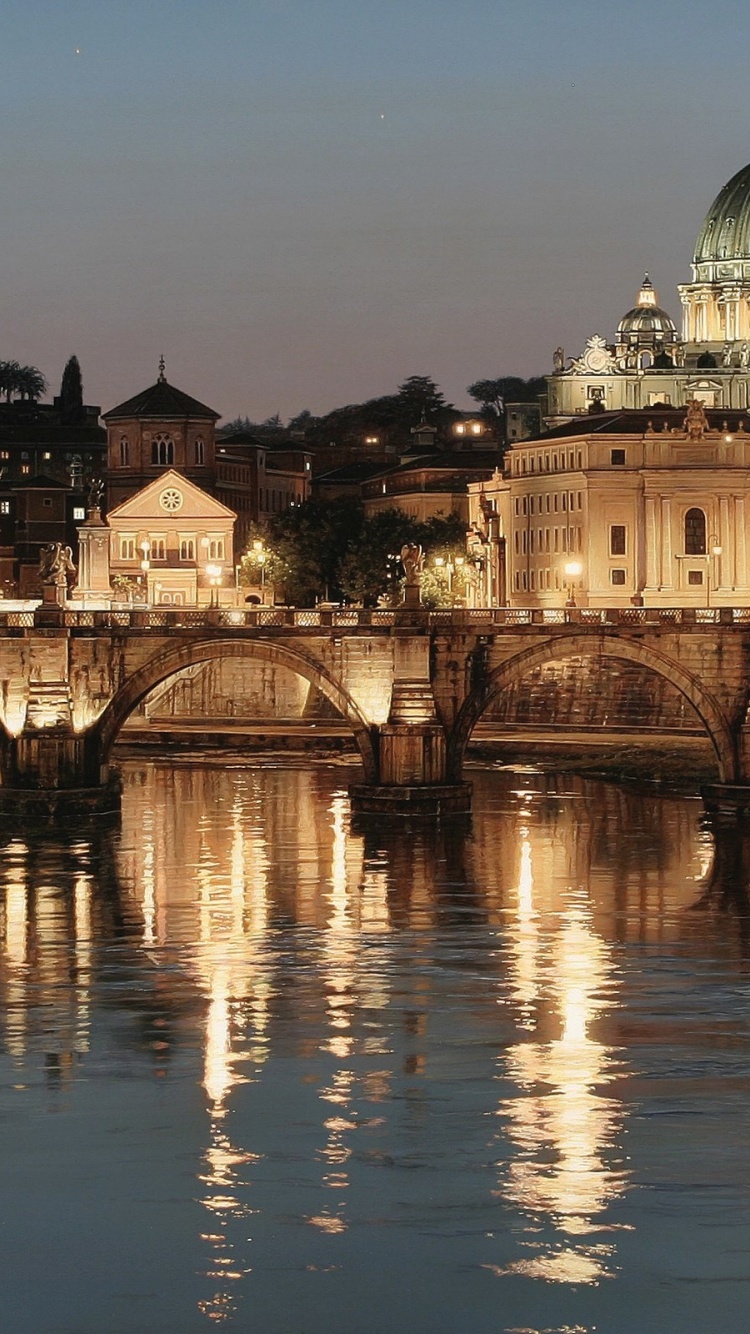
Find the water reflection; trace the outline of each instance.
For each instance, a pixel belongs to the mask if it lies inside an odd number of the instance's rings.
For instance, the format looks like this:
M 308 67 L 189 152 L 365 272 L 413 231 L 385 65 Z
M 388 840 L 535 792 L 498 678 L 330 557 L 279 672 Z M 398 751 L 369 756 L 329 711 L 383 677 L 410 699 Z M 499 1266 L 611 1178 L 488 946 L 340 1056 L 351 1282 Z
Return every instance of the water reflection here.
M 50 1108 L 75 1095 L 76 1078 L 98 1043 L 140 1062 L 150 1079 L 181 1079 L 194 1054 L 198 1115 L 187 1092 L 185 1116 L 193 1131 L 193 1194 L 203 1214 L 194 1266 L 202 1284 L 196 1305 L 202 1321 L 243 1325 L 242 1299 L 272 1266 L 273 1236 L 283 1234 L 301 1273 L 352 1271 L 352 1238 L 376 1227 L 454 1234 L 451 1173 L 461 1165 L 466 1219 L 482 1217 L 482 1270 L 540 1285 L 586 1286 L 617 1275 L 633 1167 L 623 1151 L 633 1113 L 632 1068 L 625 1018 L 638 994 L 638 976 L 623 966 L 624 947 L 703 951 L 713 930 L 716 951 L 745 957 L 749 863 L 747 836 L 702 828 L 697 807 L 570 779 L 476 774 L 476 812 L 471 830 L 352 828 L 346 794 L 333 771 L 175 769 L 133 765 L 127 773 L 122 833 L 104 830 L 57 844 L 6 836 L 0 859 L 3 882 L 0 981 L 6 1049 L 18 1086 L 42 1072 Z

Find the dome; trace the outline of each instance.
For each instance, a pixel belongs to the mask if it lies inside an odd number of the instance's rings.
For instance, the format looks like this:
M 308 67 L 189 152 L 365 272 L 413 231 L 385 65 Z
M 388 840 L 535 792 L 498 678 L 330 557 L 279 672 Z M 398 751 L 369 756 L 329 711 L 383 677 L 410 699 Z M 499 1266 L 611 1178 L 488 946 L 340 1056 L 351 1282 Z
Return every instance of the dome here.
M 647 273 L 638 295 L 637 304 L 625 314 L 618 326 L 618 340 L 622 342 L 631 340 L 635 337 L 654 340 L 659 339 L 670 342 L 677 338 L 676 327 L 668 313 L 657 304 L 657 295 Z
M 707 214 L 697 240 L 694 261 L 695 265 L 723 260 L 750 260 L 750 163 L 734 175 L 718 194 Z

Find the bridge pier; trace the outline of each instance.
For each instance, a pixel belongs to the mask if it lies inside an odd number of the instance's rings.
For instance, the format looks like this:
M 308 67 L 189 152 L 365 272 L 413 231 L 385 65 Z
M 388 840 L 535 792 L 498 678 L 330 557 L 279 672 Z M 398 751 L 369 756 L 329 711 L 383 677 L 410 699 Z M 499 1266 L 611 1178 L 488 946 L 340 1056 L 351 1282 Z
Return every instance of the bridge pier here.
M 45 824 L 62 822 L 88 815 L 116 812 L 120 807 L 120 778 L 101 765 L 96 740 L 91 733 L 76 733 L 70 723 L 59 719 L 46 726 L 36 726 L 29 721 L 18 736 L 5 735 L 0 756 L 0 815 Z
M 412 630 L 394 637 L 394 682 L 388 721 L 377 729 L 378 745 L 378 779 L 376 783 L 351 785 L 350 792 L 353 809 L 359 813 L 433 816 L 464 814 L 471 809 L 471 784 L 449 782 L 447 770 L 447 746 L 445 730 L 437 717 L 430 675 L 429 636 L 415 634 Z

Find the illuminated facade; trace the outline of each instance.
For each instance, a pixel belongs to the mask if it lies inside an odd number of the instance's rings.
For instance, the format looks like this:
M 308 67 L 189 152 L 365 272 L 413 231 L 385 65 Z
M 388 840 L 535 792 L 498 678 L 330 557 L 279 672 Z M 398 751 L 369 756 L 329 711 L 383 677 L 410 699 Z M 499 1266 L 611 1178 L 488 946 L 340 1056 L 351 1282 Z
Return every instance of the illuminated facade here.
M 480 575 L 476 604 L 539 607 L 574 605 L 621 607 L 631 605 L 689 607 L 743 606 L 750 602 L 750 560 L 748 554 L 748 484 L 750 480 L 750 419 L 708 411 L 696 402 L 685 411 L 610 414 L 568 424 L 513 447 L 506 457 L 506 471 L 469 487 L 470 521 L 468 552 Z
M 108 517 L 110 532 L 110 571 L 116 589 L 118 576 L 140 586 L 149 603 L 173 605 L 197 605 L 234 599 L 235 579 L 233 537 L 235 516 L 233 512 L 174 470 L 168 470 L 111 512 Z
M 696 398 L 709 408 L 747 410 L 750 405 L 750 164 L 726 183 L 709 209 L 698 236 L 692 262 L 692 280 L 678 287 L 684 316 L 681 338 L 668 312 L 662 308 L 647 274 L 634 307 L 621 319 L 614 342 L 609 343 L 599 334 L 592 335 L 580 357 L 566 361 L 562 347 L 555 352 L 555 372 L 548 378 L 547 419 L 551 426 L 585 413 L 629 409 L 646 409 L 663 405 L 679 407 Z

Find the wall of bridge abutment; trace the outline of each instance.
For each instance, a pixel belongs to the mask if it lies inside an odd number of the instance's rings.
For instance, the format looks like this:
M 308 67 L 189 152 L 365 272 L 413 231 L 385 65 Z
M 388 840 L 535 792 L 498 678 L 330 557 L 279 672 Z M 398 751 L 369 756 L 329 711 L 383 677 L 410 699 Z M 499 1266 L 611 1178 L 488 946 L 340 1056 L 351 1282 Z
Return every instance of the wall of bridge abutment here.
M 746 722 L 750 689 L 750 621 L 704 624 L 664 618 L 658 623 L 629 625 L 594 622 L 498 624 L 489 612 L 485 620 L 412 611 L 376 622 L 348 615 L 346 624 L 303 626 L 285 619 L 273 625 L 194 624 L 135 625 L 131 616 L 93 625 L 32 618 L 32 624 L 10 625 L 0 616 L 0 705 L 6 730 L 0 756 L 2 810 L 56 807 L 64 811 L 112 808 L 117 796 L 108 767 L 109 749 L 125 717 L 149 689 L 186 665 L 231 655 L 277 663 L 298 672 L 324 693 L 351 725 L 365 768 L 365 782 L 352 786 L 353 801 L 362 809 L 439 813 L 467 809 L 471 797 L 462 777 L 463 752 L 476 722 L 505 689 L 541 664 L 581 659 L 624 660 L 661 675 L 688 700 L 715 747 L 719 780 L 714 790 L 735 791 L 739 806 L 750 793 L 750 730 Z

